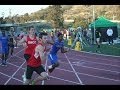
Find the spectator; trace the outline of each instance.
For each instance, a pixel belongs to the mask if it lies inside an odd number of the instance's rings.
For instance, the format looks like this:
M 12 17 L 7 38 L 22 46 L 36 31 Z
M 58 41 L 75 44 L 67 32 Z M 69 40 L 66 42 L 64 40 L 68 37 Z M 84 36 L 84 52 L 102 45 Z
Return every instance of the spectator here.
M 111 41 L 113 45 L 114 44 L 113 41 L 113 31 L 110 27 L 107 31 L 108 41 L 110 46 L 110 43 Z
M 96 52 L 100 53 L 100 41 L 101 33 L 100 32 L 96 30 L 96 40 L 97 48 Z

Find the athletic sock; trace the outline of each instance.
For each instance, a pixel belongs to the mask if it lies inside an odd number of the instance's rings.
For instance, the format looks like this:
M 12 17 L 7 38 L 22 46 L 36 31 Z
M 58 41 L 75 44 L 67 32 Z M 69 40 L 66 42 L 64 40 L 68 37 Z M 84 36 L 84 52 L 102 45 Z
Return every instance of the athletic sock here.
M 48 66 L 49 69 L 53 68 L 52 67 L 52 65 Z

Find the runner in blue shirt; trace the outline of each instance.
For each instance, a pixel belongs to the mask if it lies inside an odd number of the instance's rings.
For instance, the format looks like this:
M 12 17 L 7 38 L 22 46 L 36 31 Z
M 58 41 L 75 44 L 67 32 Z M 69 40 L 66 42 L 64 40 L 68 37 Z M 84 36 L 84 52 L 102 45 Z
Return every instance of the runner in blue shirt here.
M 1 47 L 2 59 L 2 64 L 0 65 L 5 66 L 6 66 L 6 61 L 8 57 L 9 52 L 8 43 L 8 36 L 6 36 L 5 31 L 2 31 L 2 36 L 0 38 L 1 43 Z
M 49 66 L 48 69 L 49 67 L 48 71 L 51 73 L 55 68 L 59 66 L 58 58 L 57 53 L 61 48 L 61 53 L 65 53 L 69 51 L 68 47 L 66 51 L 64 47 L 63 35 L 60 33 L 58 33 L 57 37 L 58 37 L 56 41 L 54 42 L 52 47 L 48 56 L 48 58 L 50 61 L 52 65 Z

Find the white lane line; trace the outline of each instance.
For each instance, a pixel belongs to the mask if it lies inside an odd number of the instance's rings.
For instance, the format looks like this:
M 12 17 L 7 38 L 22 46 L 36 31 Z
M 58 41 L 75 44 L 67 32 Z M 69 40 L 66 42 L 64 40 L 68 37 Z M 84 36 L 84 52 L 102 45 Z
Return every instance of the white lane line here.
M 79 83 L 68 80 L 66 80 L 64 79 L 51 76 L 48 77 L 50 77 L 58 79 L 65 81 L 74 83 L 79 84 Z M 18 67 L 20 66 L 14 65 L 16 64 L 8 63 L 14 66 Z M 45 70 L 47 66 L 47 60 L 45 65 L 45 67 L 46 65 Z M 24 59 L 18 56 L 15 56 L 22 59 Z M 24 69 L 25 71 L 25 68 L 21 68 Z M 44 81 L 43 84 L 41 85 L 44 85 Z M 22 82 L 23 82 L 23 81 L 22 80 Z
M 8 79 L 4 85 L 6 85 L 13 77 L 17 72 L 22 66 L 25 62 L 17 69 L 16 73 L 15 71 L 12 76 Z M 25 49 L 23 49 L 21 50 L 14 55 L 14 56 L 21 52 L 23 50 Z
M 12 76 L 8 79 L 4 85 L 8 85 L 7 84 L 13 77 L 21 68 L 23 64 L 24 66 L 24 63 L 27 61 L 23 61 L 25 62 L 15 71 L 17 72 L 14 72 Z
M 80 65 L 81 63 L 75 63 L 75 62 L 71 64 L 75 65 L 79 67 L 80 66 L 82 67 L 94 69 L 104 71 L 115 73 L 119 73 L 118 74 L 120 73 L 119 71 L 115 71 L 106 69 L 103 69 L 91 67 L 90 66 Z M 59 60 L 60 63 L 69 64 L 65 62 L 63 62 Z
M 82 82 L 77 74 L 77 73 L 73 67 L 71 63 L 66 55 L 67 54 L 64 54 L 66 58 L 74 72 L 79 81 L 81 85 L 84 85 L 83 82 Z
M 96 68 L 88 66 L 82 65 L 79 64 L 74 62 L 74 63 L 71 64 L 83 67 L 95 69 L 100 70 L 112 72 L 117 73 L 119 74 L 120 72 L 111 70 L 105 69 Z M 63 62 L 59 60 L 60 63 L 69 64 L 65 62 Z
M 83 60 L 75 59 L 71 59 L 74 60 L 84 61 L 84 63 L 93 63 L 102 65 L 106 66 L 105 65 L 113 67 L 115 67 L 119 68 L 119 66 L 113 65 L 104 64 L 91 61 Z M 72 62 L 74 63 L 72 64 L 80 64 L 78 63 Z M 111 71 L 115 72 L 112 70 L 109 70 L 109 71 L 113 72 Z M 109 69 L 102 69 L 104 70 L 108 70 Z M 118 71 L 114 71 L 116 72 L 118 72 Z M 92 68 L 94 68 L 93 66 Z M 100 69 L 99 67 L 98 69 Z
M 93 58 L 102 60 L 115 62 L 120 62 L 120 61 L 116 61 L 117 60 L 119 59 L 115 59 L 115 61 L 109 59 L 107 59 L 103 58 L 105 59 L 101 58 L 93 57 L 80 55 L 79 53 L 79 55 L 73 54 L 76 56 L 85 57 L 89 58 Z
M 19 68 L 20 66 L 13 64 L 9 62 L 8 64 L 12 65 Z M 22 67 L 21 69 L 25 70 L 26 69 Z
M 89 61 L 84 59 L 84 61 L 88 62 L 93 63 L 104 65 L 116 67 L 120 67 L 120 66 L 116 65 L 109 64 L 101 63 L 93 61 Z M 77 60 L 81 60 L 79 59 L 70 58 L 68 59 Z
M 89 74 L 83 73 L 76 72 L 79 74 L 81 74 L 93 77 L 104 79 L 114 81 L 120 82 L 120 80 L 112 79 L 110 78 L 97 76 Z
M 10 62 L 7 62 L 7 63 L 16 67 L 21 67 Z M 25 62 L 25 59 L 18 56 L 14 56 L 24 60 Z M 22 67 L 22 69 L 26 69 L 24 68 Z
M 120 80 L 113 79 L 104 77 L 98 76 L 93 75 L 85 73 L 76 72 L 76 73 L 88 76 L 95 77 L 97 78 L 110 80 L 120 82 Z M 74 71 L 63 69 L 59 68 L 55 68 L 57 69 L 70 72 L 74 73 Z
M 79 66 L 92 69 L 104 71 L 115 73 L 118 73 L 119 75 L 120 72 L 116 71 L 106 70 L 107 69 L 102 69 L 91 67 L 78 64 L 72 64 L 78 66 L 79 68 Z
M 87 75 L 96 77 L 100 78 L 109 79 L 109 78 L 100 77 L 92 75 L 86 74 Z M 71 72 L 70 70 L 69 72 Z M 19 66 L 18 65 L 18 67 L 19 67 Z M 23 69 L 24 69 L 24 68 L 23 67 Z M 80 72 L 80 74 L 81 74 L 81 73 Z M 84 73 L 84 75 L 85 75 L 85 74 Z M 112 78 L 112 80 L 113 80 L 113 79 Z
M 17 53 L 12 56 L 12 57 L 17 55 L 19 53 L 25 49 L 23 49 L 17 52 Z
M 120 82 L 120 80 L 117 80 L 109 78 L 98 76 L 93 75 L 84 73 L 80 73 L 78 72 L 76 73 L 80 74 L 92 77 L 103 79 L 115 81 Z M 74 73 L 74 71 L 66 70 L 67 69 L 56 68 L 56 69 L 65 71 Z M 2 74 L 6 76 L 11 77 L 11 76 L 6 75 L 8 74 Z M 65 81 L 72 82 L 74 81 L 65 80 Z M 69 63 L 62 62 L 61 63 L 67 64 Z M 20 66 L 14 65 L 17 67 L 18 67 Z M 64 80 L 64 79 L 59 78 L 59 79 Z M 22 82 L 24 81 L 22 81 L 18 79 L 20 81 Z M 25 68 L 21 68 L 24 69 L 25 71 Z M 12 78 L 15 79 L 17 80 L 16 78 Z M 52 76 L 51 76 L 49 77 L 54 77 Z M 56 77 L 55 77 L 53 78 L 58 78 Z M 79 83 L 75 82 L 76 83 L 78 84 Z M 0 73 L 1 73 L 1 72 L 0 71 Z
M 100 78 L 110 80 L 116 81 L 120 81 L 120 80 L 113 79 L 104 77 L 94 75 L 83 73 L 81 73 L 77 72 L 77 73 L 90 76 Z M 57 69 L 58 69 L 70 72 L 75 72 L 73 71 L 72 71 L 64 69 L 56 68 Z M 61 62 L 60 63 L 68 64 L 69 63 Z
M 19 56 L 14 56 L 17 57 L 25 61 L 27 61 L 25 59 Z
M 11 56 L 6 60 L 7 62 L 10 58 L 15 56 L 19 53 L 25 49 L 23 49 L 21 50 L 12 56 Z M 0 59 L 1 59 L 1 58 L 0 57 Z
M 50 77 L 62 80 L 69 82 L 70 82 L 74 83 L 79 84 L 79 83 L 68 80 L 62 79 L 63 78 L 59 78 L 52 76 L 48 76 Z M 13 79 L 23 82 L 23 81 L 16 78 L 13 78 L 12 76 Z M 8 75 L 0 72 L 2 74 L 6 76 L 11 77 L 11 76 Z M 11 63 L 8 63 L 14 66 L 18 67 L 20 67 Z M 24 69 L 25 71 L 25 68 L 21 68 Z M 68 70 L 63 70 L 66 71 Z M 67 71 L 70 72 L 72 71 Z
M 1 72 L 0 71 L 1 74 L 6 76 L 10 78 L 7 80 L 12 79 L 14 79 L 18 81 L 23 82 L 23 81 L 13 77 L 8 75 Z M 12 57 L 16 55 L 22 51 L 23 50 L 25 49 L 23 49 L 21 50 L 14 55 L 9 57 L 7 60 L 8 60 Z M 8 62 L 7 63 L 16 67 L 20 67 L 16 65 Z M 7 83 L 8 83 L 8 82 L 7 81 Z M 4 85 L 5 85 L 5 84 L 4 83 Z
M 64 81 L 73 83 L 77 84 L 81 84 L 73 81 L 72 81 L 59 78 L 58 77 L 50 76 L 51 77 L 57 79 Z
M 12 77 L 8 75 L 1 72 L 0 73 L 1 74 L 10 78 Z M 18 81 L 23 82 L 23 81 L 13 77 L 11 78 L 14 79 Z
M 79 84 L 79 83 L 68 80 L 62 79 L 63 78 L 59 78 L 52 76 L 48 76 L 50 77 L 62 80 L 69 82 L 70 82 L 74 83 Z M 11 63 L 8 63 L 14 66 L 18 67 L 20 67 Z M 47 68 L 47 61 L 45 65 Z M 25 71 L 25 68 L 21 68 L 24 69 Z M 70 72 L 69 70 L 68 72 Z M 46 68 L 45 67 L 45 69 L 46 69 Z M 22 82 L 23 82 L 23 81 L 22 80 Z M 44 85 L 44 82 L 43 83 Z

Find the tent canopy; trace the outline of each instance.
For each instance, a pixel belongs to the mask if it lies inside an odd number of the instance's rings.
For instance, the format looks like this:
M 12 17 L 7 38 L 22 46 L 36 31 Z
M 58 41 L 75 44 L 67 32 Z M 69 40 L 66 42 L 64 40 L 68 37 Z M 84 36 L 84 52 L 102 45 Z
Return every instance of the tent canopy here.
M 117 23 L 112 22 L 109 20 L 103 17 L 99 17 L 98 19 L 93 22 L 89 25 L 92 29 L 93 28 L 95 24 L 95 27 L 112 27 L 117 26 Z

